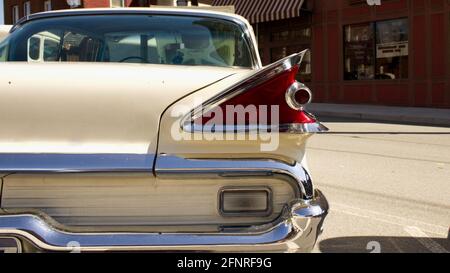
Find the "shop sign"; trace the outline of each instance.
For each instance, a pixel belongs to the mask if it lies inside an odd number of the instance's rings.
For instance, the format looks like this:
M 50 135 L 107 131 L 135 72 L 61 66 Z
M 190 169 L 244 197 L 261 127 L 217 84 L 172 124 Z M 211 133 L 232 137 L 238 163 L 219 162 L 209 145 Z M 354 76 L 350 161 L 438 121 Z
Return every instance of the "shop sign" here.
M 402 41 L 400 42 L 393 42 L 389 43 L 377 44 L 377 58 L 390 58 L 395 57 L 408 56 L 408 41 Z

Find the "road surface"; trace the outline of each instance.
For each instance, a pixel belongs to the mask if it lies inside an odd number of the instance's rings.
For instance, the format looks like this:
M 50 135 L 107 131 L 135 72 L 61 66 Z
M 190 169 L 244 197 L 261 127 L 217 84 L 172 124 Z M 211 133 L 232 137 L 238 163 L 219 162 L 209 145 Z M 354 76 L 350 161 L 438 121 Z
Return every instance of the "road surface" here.
M 450 251 L 449 229 L 450 225 L 450 128 L 389 124 L 348 120 L 336 120 L 323 118 L 324 124 L 331 129 L 331 133 L 313 136 L 308 144 L 309 165 L 316 187 L 321 189 L 327 197 L 331 207 L 322 235 L 314 252 L 420 252 L 437 253 Z

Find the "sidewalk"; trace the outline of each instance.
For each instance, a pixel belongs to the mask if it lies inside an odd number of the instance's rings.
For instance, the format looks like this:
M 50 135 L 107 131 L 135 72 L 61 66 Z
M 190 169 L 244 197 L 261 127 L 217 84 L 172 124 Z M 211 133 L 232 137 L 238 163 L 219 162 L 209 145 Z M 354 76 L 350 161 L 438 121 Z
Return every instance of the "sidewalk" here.
M 306 109 L 317 116 L 348 118 L 366 120 L 376 120 L 380 121 L 421 124 L 427 125 L 450 126 L 450 109 L 419 108 L 411 107 L 393 107 L 385 106 L 363 105 L 333 104 L 314 103 L 306 106 Z

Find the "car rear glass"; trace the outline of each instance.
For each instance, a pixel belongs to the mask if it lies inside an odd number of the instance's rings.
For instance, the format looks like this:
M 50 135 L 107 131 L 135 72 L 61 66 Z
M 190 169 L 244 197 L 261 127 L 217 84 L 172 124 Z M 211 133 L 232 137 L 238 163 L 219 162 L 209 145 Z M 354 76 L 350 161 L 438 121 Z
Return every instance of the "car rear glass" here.
M 0 45 L 0 61 L 17 61 L 40 62 L 50 61 L 69 62 L 97 62 L 140 63 L 186 65 L 205 65 L 225 67 L 252 67 L 251 51 L 242 29 L 239 25 L 232 22 L 220 19 L 189 16 L 155 15 L 81 15 L 40 19 L 28 22 L 18 28 L 4 41 Z

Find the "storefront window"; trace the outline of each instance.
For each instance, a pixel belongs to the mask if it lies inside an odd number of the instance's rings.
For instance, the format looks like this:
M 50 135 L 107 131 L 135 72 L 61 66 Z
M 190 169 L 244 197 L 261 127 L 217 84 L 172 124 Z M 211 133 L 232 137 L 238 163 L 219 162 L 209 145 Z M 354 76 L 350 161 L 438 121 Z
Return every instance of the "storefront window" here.
M 350 25 L 345 27 L 345 50 L 344 54 L 345 62 L 345 69 L 344 80 L 357 80 L 374 79 L 374 59 L 373 55 L 374 49 L 374 43 L 373 24 L 368 23 L 366 24 Z
M 311 51 L 308 51 L 305 55 L 302 61 L 300 68 L 300 73 L 299 71 L 300 76 L 300 80 L 303 82 L 310 82 L 311 80 Z
M 272 32 L 270 36 L 271 41 L 274 42 L 287 41 L 294 40 L 309 39 L 311 36 L 311 28 L 309 27 L 295 27 L 295 28 L 288 30 L 283 30 Z
M 377 25 L 376 63 L 376 79 L 399 79 L 408 77 L 408 23 L 406 19 L 396 20 L 378 22 Z
M 296 46 L 288 46 L 271 48 L 270 53 L 271 51 L 271 61 L 272 63 L 279 60 L 292 54 L 297 53 L 309 48 L 309 45 L 300 45 Z M 309 50 L 304 57 L 301 64 L 298 76 L 297 74 L 297 79 L 303 82 L 307 82 L 311 81 L 311 53 Z
M 125 5 L 125 1 L 123 0 L 111 0 L 110 2 L 110 6 L 113 7 L 124 7 Z
M 288 55 L 287 51 L 287 47 L 285 46 L 281 47 L 279 47 L 271 48 L 270 53 L 271 51 L 271 63 L 272 63 L 281 59 L 287 56 Z
M 344 66 L 344 80 L 351 80 L 388 79 L 400 79 L 408 77 L 408 23 L 407 19 L 397 19 L 399 20 L 379 21 L 381 22 L 351 25 L 345 26 L 344 33 L 344 57 L 345 61 Z

